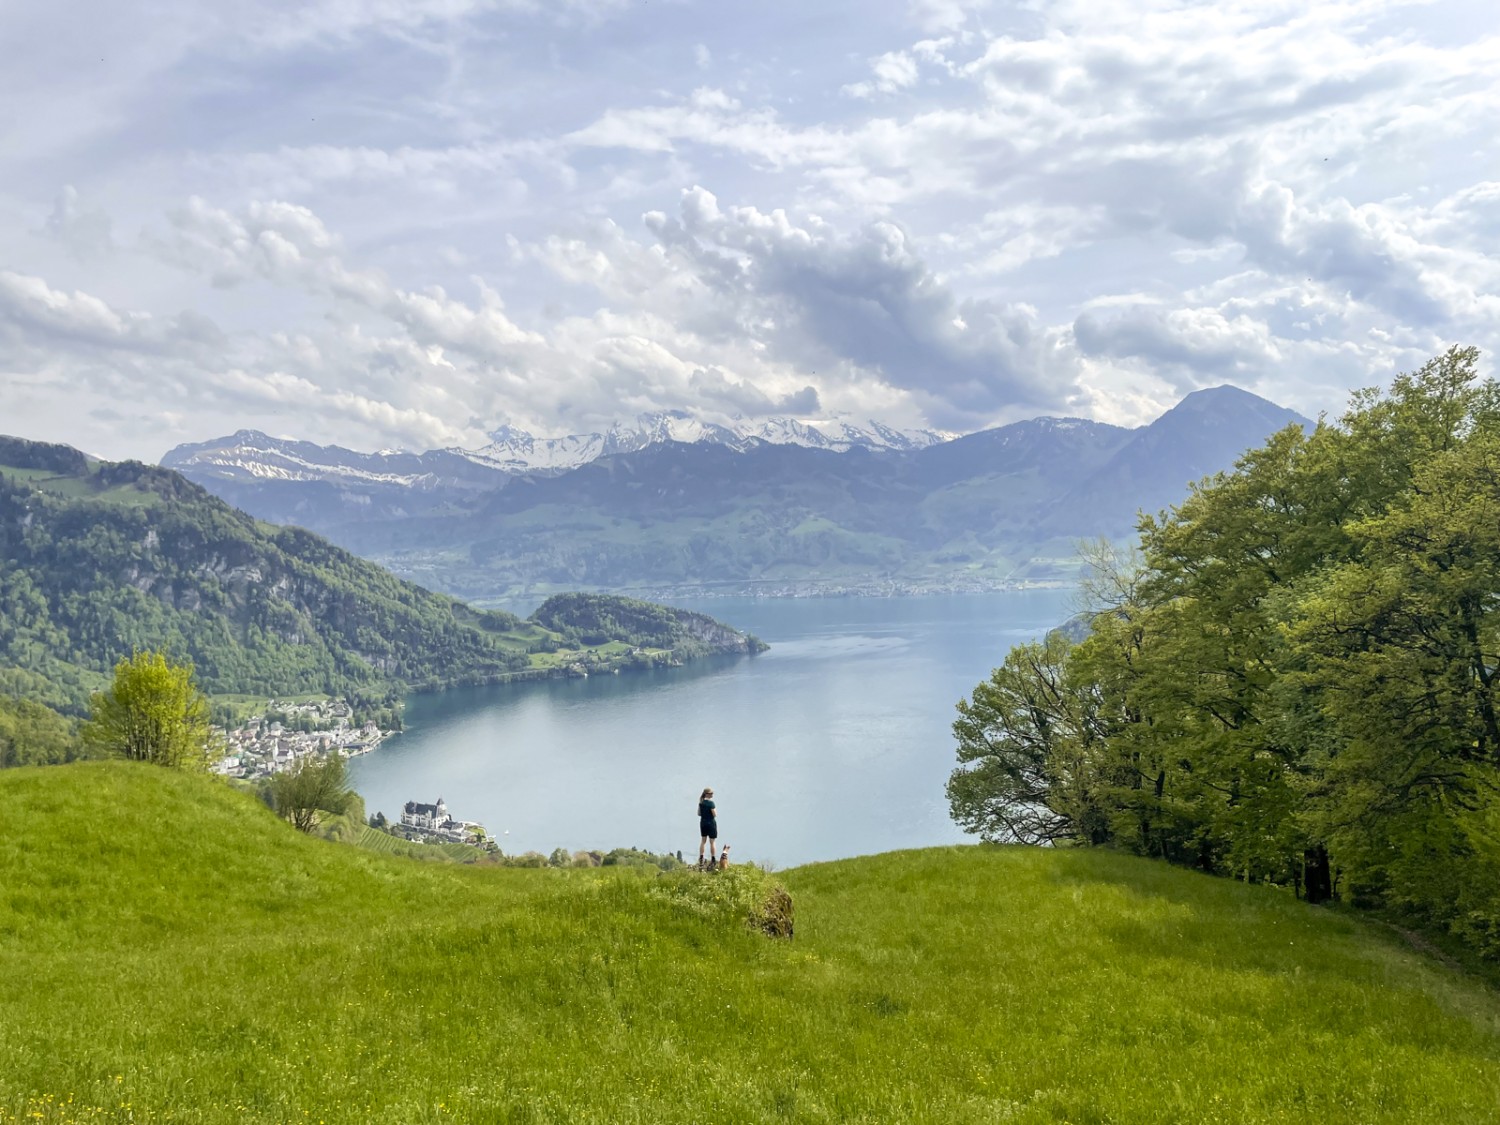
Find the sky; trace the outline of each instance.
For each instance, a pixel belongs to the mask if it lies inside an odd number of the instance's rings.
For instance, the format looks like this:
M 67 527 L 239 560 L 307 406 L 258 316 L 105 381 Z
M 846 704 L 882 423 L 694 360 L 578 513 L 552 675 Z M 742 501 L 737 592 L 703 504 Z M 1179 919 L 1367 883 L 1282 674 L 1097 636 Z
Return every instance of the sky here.
M 6 0 L 0 8 L 0 431 L 153 462 L 174 445 L 249 429 L 358 449 L 479 446 L 502 424 L 546 434 L 589 432 L 646 411 L 681 410 L 710 421 L 790 416 L 966 431 L 1049 413 L 1140 425 L 1194 389 L 1231 382 L 1314 417 L 1456 343 L 1481 347 L 1487 372 L 1500 337 L 1500 11 L 1482 2 L 1118 2 L 619 0 L 151 0 Z

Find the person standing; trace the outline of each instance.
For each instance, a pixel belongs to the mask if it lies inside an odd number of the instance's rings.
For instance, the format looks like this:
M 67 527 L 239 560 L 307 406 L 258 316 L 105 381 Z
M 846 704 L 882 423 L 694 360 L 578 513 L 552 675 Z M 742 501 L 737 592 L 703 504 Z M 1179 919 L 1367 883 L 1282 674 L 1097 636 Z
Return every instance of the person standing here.
M 716 807 L 712 787 L 703 789 L 698 806 L 698 812 L 700 824 L 700 840 L 699 867 L 703 866 L 705 846 L 708 851 L 710 862 L 714 861 L 717 836 Z

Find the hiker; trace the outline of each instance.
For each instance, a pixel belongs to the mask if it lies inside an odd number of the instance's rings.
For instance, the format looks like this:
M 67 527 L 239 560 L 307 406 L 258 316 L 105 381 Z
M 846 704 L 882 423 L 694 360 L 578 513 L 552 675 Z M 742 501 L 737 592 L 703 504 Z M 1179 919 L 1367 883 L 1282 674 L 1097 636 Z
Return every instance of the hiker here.
M 712 787 L 703 789 L 698 806 L 700 825 L 700 842 L 699 867 L 703 867 L 705 846 L 707 847 L 710 861 L 715 862 L 715 851 L 717 838 L 716 805 L 714 801 Z

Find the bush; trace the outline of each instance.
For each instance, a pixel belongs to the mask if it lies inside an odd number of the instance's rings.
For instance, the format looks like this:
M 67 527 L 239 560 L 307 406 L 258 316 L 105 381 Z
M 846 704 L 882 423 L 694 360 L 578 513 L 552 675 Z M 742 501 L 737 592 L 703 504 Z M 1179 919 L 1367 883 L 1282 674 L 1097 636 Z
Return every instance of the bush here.
M 787 889 L 768 872 L 752 864 L 742 864 L 723 870 L 712 869 L 702 872 L 689 868 L 662 874 L 650 891 L 710 920 L 739 923 L 772 937 L 792 938 L 795 906 Z

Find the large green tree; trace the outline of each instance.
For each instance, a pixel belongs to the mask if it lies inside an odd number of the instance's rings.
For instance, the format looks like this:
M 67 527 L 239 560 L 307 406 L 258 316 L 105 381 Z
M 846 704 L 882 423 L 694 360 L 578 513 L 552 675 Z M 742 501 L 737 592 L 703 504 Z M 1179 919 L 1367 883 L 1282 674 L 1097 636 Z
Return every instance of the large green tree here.
M 1287 429 L 1241 459 L 1234 471 L 1199 483 L 1180 507 L 1140 522 L 1140 570 L 1095 603 L 1087 637 L 1076 645 L 1021 646 L 959 709 L 959 771 L 948 784 L 955 817 L 968 830 L 1022 840 L 1105 843 L 1239 877 L 1300 885 L 1313 901 L 1339 894 L 1412 912 L 1500 956 L 1500 488 L 1500 390 L 1478 376 L 1478 352 L 1457 347 L 1379 391 L 1360 392 L 1339 422 Z
M 85 745 L 99 753 L 184 769 L 206 769 L 219 745 L 211 724 L 209 700 L 196 686 L 191 665 L 174 663 L 163 651 L 140 652 L 116 664 L 112 686 L 92 697 L 90 718 L 81 728 Z
M 1091 755 L 1101 734 L 1093 693 L 1068 681 L 1065 664 L 1069 640 L 1059 631 L 1040 642 L 1014 647 L 991 677 L 976 687 L 971 698 L 958 704 L 959 716 L 953 728 L 959 743 L 960 768 L 952 774 L 946 789 L 953 817 L 965 830 L 991 840 L 1041 844 L 1080 838 L 1099 843 L 1108 836 L 1093 794 L 1100 780 L 1093 775 Z

